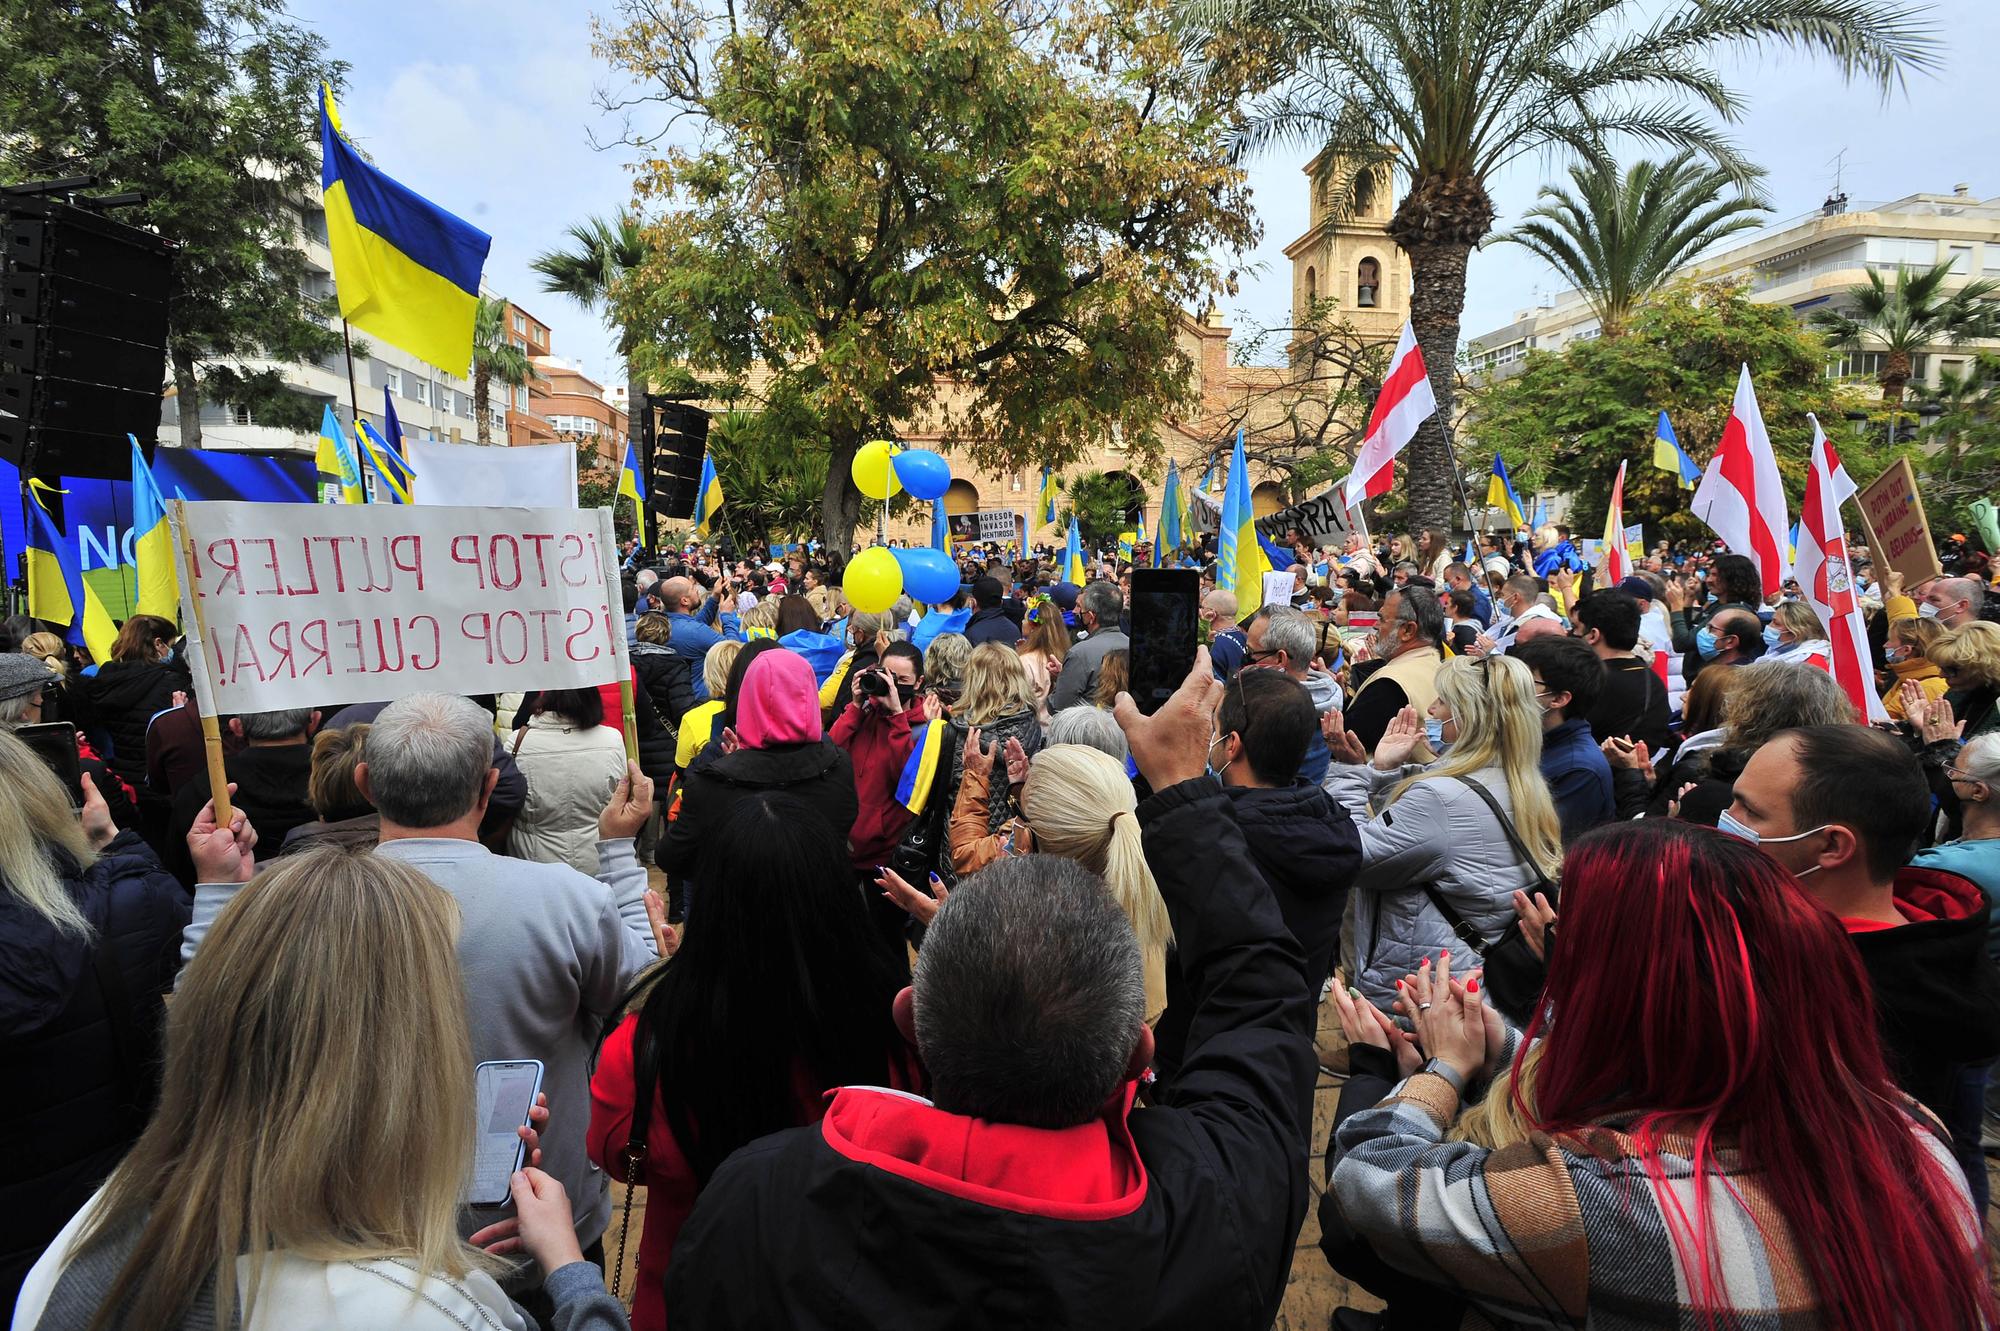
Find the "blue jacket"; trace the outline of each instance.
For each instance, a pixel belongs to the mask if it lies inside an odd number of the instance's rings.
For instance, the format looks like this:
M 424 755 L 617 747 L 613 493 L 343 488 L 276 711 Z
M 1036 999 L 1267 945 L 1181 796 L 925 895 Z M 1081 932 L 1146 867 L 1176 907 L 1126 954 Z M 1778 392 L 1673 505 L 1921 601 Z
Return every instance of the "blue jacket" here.
M 938 608 L 930 609 L 910 633 L 910 642 L 921 651 L 925 651 L 935 638 L 946 633 L 966 634 L 966 629 L 975 612 L 969 606 L 955 611 Z
M 1972 881 L 1985 891 L 1989 899 L 1989 919 L 1986 946 L 1988 956 L 2000 963 L 2000 838 L 1963 839 L 1926 848 L 1911 858 L 1912 867 L 1939 870 L 1959 875 Z
M 1539 769 L 1550 787 L 1566 845 L 1585 832 L 1613 820 L 1617 813 L 1609 764 L 1592 735 L 1587 718 L 1575 716 L 1545 734 Z
M 676 654 L 690 661 L 695 693 L 698 700 L 707 701 L 708 697 L 703 672 L 704 659 L 709 649 L 724 640 L 724 636 L 694 616 L 677 612 L 668 616 L 670 627 L 669 649 Z
M 1572 542 L 1566 540 L 1535 556 L 1535 574 L 1545 579 L 1558 568 L 1565 568 L 1575 571 L 1581 571 L 1587 566 Z

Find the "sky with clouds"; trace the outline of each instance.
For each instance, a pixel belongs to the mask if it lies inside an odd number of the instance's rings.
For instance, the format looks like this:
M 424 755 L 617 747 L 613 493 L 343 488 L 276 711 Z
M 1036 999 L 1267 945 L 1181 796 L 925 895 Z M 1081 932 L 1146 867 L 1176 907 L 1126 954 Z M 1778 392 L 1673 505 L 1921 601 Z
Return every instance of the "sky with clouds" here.
M 542 292 L 528 265 L 536 254 L 562 243 L 566 226 L 589 215 L 615 212 L 630 196 L 629 152 L 593 150 L 590 136 L 611 137 L 617 126 L 598 111 L 591 95 L 610 75 L 590 51 L 592 5 L 582 0 L 294 0 L 293 13 L 325 36 L 334 54 L 352 65 L 342 113 L 345 128 L 388 173 L 493 234 L 485 279 L 550 324 L 555 350 L 606 383 L 621 378 L 612 338 L 598 317 Z M 1836 156 L 1842 157 L 1842 187 L 1855 204 L 1968 184 L 1976 197 L 2000 197 L 2000 137 L 1991 114 L 1994 52 L 2000 52 L 2000 4 L 1993 0 L 1937 0 L 1940 67 L 1884 102 L 1873 90 L 1844 86 L 1826 63 L 1781 50 L 1726 63 L 1749 106 L 1734 136 L 1766 170 L 1776 219 L 1816 210 L 1833 185 Z M 1234 325 L 1281 324 L 1289 317 L 1290 268 L 1282 250 L 1305 229 L 1307 198 L 1301 169 L 1309 153 L 1261 157 L 1249 167 L 1264 240 L 1246 260 L 1242 290 L 1224 311 Z M 1470 336 L 1497 327 L 1561 286 L 1537 260 L 1512 246 L 1495 246 L 1474 254 L 1463 331 Z M 1562 164 L 1530 158 L 1511 168 L 1494 190 L 1503 225 L 1531 205 L 1539 184 L 1562 174 Z

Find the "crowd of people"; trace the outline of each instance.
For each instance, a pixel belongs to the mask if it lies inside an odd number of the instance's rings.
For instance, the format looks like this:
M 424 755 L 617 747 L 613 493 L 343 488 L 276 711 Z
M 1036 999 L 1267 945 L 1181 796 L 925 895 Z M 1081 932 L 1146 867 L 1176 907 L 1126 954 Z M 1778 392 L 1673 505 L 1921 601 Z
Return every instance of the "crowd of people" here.
M 1243 608 L 1203 565 L 1200 648 L 1177 694 L 1148 716 L 1129 697 L 1131 558 L 1094 554 L 1080 586 L 1045 551 L 966 550 L 952 598 L 865 614 L 845 603 L 839 566 L 811 548 L 627 550 L 624 591 L 633 686 L 379 701 L 221 717 L 230 816 L 220 821 L 177 626 L 137 615 L 98 664 L 29 620 L 0 630 L 0 1052 L 19 1163 L 0 1184 L 0 1289 L 17 1329 L 357 1325 L 613 1328 L 1025 1324 L 1266 1328 L 1277 1314 L 1315 1190 L 1324 1259 L 1384 1308 L 1341 1310 L 1336 1326 L 1978 1327 L 2000 1318 L 1985 1272 L 1986 1153 L 2000 1134 L 2000 597 L 1970 554 L 1919 587 L 1856 560 L 1887 720 L 1869 724 L 1830 675 L 1826 628 L 1793 586 L 1771 599 L 1745 557 L 1664 544 L 1607 587 L 1560 528 L 1457 542 L 1434 530 L 1319 548 L 1295 530 L 1265 548 L 1295 579 L 1290 602 Z M 505 1206 L 468 1203 L 475 1064 L 531 1058 L 545 1070 Z M 1323 1070 L 1343 1079 L 1331 1136 L 1313 1141 L 1313 1093 Z M 67 723 L 76 763 L 48 761 L 49 723 Z

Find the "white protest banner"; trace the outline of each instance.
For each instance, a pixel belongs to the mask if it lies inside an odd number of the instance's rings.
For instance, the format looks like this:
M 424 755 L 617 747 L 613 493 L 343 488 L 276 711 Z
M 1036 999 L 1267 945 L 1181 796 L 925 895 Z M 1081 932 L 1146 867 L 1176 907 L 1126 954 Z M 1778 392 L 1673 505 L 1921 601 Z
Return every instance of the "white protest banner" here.
M 1011 511 L 1001 510 L 994 511 L 982 510 L 977 513 L 978 527 L 978 539 L 982 542 L 1002 544 L 1020 540 L 1019 514 Z
M 1295 577 L 1290 571 L 1266 572 L 1262 575 L 1261 586 L 1262 606 L 1290 606 L 1295 587 Z
M 422 505 L 542 507 L 553 504 L 577 505 L 576 450 L 571 444 L 499 447 L 405 438 L 405 448 L 415 478 L 411 503 Z
M 1337 483 L 1327 490 L 1256 520 L 1256 530 L 1282 543 L 1293 528 L 1300 530 L 1310 544 L 1316 547 L 1341 544 L 1352 529 L 1341 483 Z
M 592 686 L 627 678 L 626 643 L 610 510 L 175 502 L 170 507 L 185 626 L 189 626 L 195 689 L 204 716 L 392 699 L 422 690 L 459 694 Z

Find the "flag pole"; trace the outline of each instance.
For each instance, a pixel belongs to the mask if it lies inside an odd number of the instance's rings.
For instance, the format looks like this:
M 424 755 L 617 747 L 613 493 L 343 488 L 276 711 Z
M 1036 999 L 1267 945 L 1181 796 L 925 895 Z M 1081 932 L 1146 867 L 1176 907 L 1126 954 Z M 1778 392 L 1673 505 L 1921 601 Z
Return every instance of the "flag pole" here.
M 349 429 L 358 439 L 360 416 L 350 333 L 348 321 L 343 317 L 341 325 L 347 376 L 350 389 L 350 403 L 352 418 Z

